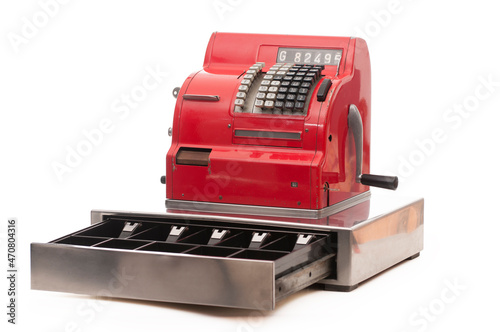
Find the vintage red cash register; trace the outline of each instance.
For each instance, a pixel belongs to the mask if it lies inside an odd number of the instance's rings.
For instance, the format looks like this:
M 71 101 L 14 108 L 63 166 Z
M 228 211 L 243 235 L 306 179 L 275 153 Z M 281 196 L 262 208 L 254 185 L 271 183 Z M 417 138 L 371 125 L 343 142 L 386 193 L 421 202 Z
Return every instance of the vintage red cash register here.
M 280 35 L 214 33 L 209 41 L 202 69 L 191 74 L 180 88 L 173 90 L 177 100 L 171 129 L 172 144 L 166 158 L 166 214 L 114 211 L 91 211 L 92 226 L 45 244 L 32 243 L 32 288 L 95 295 L 245 308 L 273 309 L 277 301 L 312 284 L 331 290 L 351 290 L 367 279 L 403 260 L 416 257 L 423 248 L 423 200 L 370 195 L 370 186 L 397 189 L 397 177 L 370 174 L 371 75 L 367 43 L 360 38 Z M 117 292 L 108 286 L 120 271 L 132 276 Z

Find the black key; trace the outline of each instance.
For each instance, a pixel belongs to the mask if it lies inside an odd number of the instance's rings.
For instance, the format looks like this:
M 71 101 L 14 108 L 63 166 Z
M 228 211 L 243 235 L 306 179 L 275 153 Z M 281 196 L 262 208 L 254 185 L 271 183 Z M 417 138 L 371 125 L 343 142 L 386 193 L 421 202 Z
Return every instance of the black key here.
M 308 72 L 309 69 L 307 68 L 302 68 L 298 71 L 303 72 Z
M 286 80 L 282 81 L 281 86 L 282 87 L 286 87 L 290 86 L 290 81 L 284 81 Z
M 278 93 L 286 93 L 288 92 L 288 88 L 286 87 L 280 86 L 278 89 Z
M 291 67 L 290 69 L 289 67 L 289 72 L 297 72 L 299 69 L 299 67 Z
M 305 76 L 296 76 L 292 79 L 295 81 L 302 81 L 304 77 Z
M 295 80 L 291 82 L 291 86 L 294 87 L 300 87 L 301 83 L 301 81 Z
M 296 99 L 296 95 L 294 94 L 287 94 L 286 96 L 286 100 L 289 101 L 294 101 Z
M 281 81 L 282 80 L 284 76 L 282 75 L 275 75 L 273 78 L 273 80 L 276 80 Z
M 288 93 L 292 94 L 296 94 L 298 92 L 298 88 L 294 87 L 290 87 L 288 90 Z
M 297 110 L 303 110 L 305 105 L 305 103 L 303 102 L 295 102 L 295 104 L 294 108 Z
M 300 94 L 298 94 L 296 100 L 299 102 L 305 102 L 306 98 L 306 95 Z
M 301 85 L 302 88 L 306 88 L 309 89 L 311 87 L 311 83 L 309 82 L 303 82 Z
M 306 68 L 311 68 L 314 66 L 309 64 L 304 64 L 303 67 Z
M 284 102 L 279 100 L 277 100 L 274 105 L 275 108 L 282 109 L 284 106 Z
M 305 94 L 307 95 L 309 91 L 309 89 L 305 88 L 300 88 L 298 92 L 300 94 Z
M 297 72 L 296 76 L 304 76 L 308 73 L 306 72 L 304 72 L 300 71 L 298 72 Z
M 332 81 L 329 79 L 325 79 L 322 81 L 317 93 L 317 101 L 321 101 L 322 102 L 326 100 L 327 94 L 332 84 Z
M 295 104 L 293 101 L 287 101 L 284 106 L 285 109 L 289 109 L 290 110 L 294 108 Z
M 314 82 L 314 78 L 312 77 L 310 77 L 306 76 L 305 78 L 304 76 L 303 82 L 310 83 Z
M 288 75 L 284 77 L 283 80 L 284 81 L 291 81 L 293 78 L 293 76 Z
M 318 68 L 318 69 L 322 70 L 326 67 L 323 65 L 315 65 L 314 68 Z
M 286 94 L 282 93 L 278 93 L 276 96 L 276 99 L 279 100 L 284 100 L 286 98 Z

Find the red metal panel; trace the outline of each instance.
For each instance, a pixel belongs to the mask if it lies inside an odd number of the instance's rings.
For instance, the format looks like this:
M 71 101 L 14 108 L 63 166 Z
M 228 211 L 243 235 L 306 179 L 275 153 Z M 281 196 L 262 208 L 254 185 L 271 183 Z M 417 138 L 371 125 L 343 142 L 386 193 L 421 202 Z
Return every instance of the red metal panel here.
M 357 105 L 362 117 L 364 128 L 363 148 L 364 152 L 363 173 L 369 173 L 370 127 L 370 64 L 366 43 L 359 38 L 277 35 L 214 33 L 211 38 L 205 55 L 204 70 L 190 76 L 180 90 L 174 114 L 172 145 L 167 156 L 167 198 L 197 201 L 311 209 L 320 209 L 367 190 L 368 187 L 355 183 L 355 153 L 352 139 L 347 126 L 347 114 L 350 103 Z M 233 113 L 235 96 L 245 70 L 256 62 L 265 62 L 264 72 L 274 65 L 279 47 L 328 48 L 343 49 L 343 55 L 339 66 L 327 66 L 323 71 L 324 79 L 332 79 L 332 84 L 325 102 L 317 102 L 316 96 L 319 83 L 313 93 L 306 116 L 295 116 L 237 113 Z M 175 165 L 175 155 L 180 147 L 211 148 L 208 166 Z M 301 137 L 285 138 L 235 137 L 235 130 L 262 132 L 297 133 Z M 204 95 L 215 95 L 219 97 L 219 101 L 183 100 L 183 94 Z M 326 182 L 331 190 L 325 191 Z

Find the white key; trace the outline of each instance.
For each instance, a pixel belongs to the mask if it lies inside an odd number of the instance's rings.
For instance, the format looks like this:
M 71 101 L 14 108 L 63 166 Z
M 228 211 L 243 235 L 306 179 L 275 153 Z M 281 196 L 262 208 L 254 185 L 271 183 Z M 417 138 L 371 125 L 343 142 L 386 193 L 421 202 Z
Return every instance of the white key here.
M 236 97 L 244 100 L 246 97 L 246 93 L 244 92 L 238 92 L 236 95 Z
M 268 90 L 268 86 L 260 86 L 258 90 L 260 92 L 267 92 Z
M 238 89 L 239 91 L 246 92 L 248 91 L 249 87 L 248 85 L 240 85 Z
M 272 75 L 264 75 L 263 79 L 266 80 L 272 80 L 274 76 Z
M 236 99 L 235 101 L 235 105 L 238 106 L 243 106 L 244 104 L 244 100 L 242 99 Z
M 281 84 L 280 81 L 274 80 L 276 81 L 271 81 L 271 85 L 275 87 L 279 86 Z
M 259 99 L 255 101 L 255 105 L 256 107 L 260 107 L 264 106 L 264 100 Z
M 252 83 L 251 80 L 247 79 L 243 79 L 241 82 L 241 84 L 246 85 L 250 85 Z
M 262 86 L 269 86 L 271 82 L 270 80 L 263 80 L 261 83 Z
M 266 99 L 271 100 L 277 99 L 276 98 L 276 94 L 274 93 L 269 93 L 266 95 Z
M 277 75 L 286 75 L 287 71 L 283 71 L 281 70 L 277 72 Z
M 255 75 L 251 74 L 247 74 L 242 77 L 245 79 L 247 79 L 253 81 L 255 77 Z
M 274 86 L 270 86 L 268 90 L 268 92 L 276 93 L 278 91 L 278 87 Z
M 264 107 L 267 108 L 273 108 L 274 106 L 274 102 L 269 100 L 266 100 L 264 104 Z
M 275 75 L 276 73 L 276 71 L 275 70 L 271 70 L 266 73 L 269 75 Z
M 259 92 L 258 94 L 257 92 L 256 98 L 259 99 L 265 99 L 266 95 L 264 92 Z
M 250 69 L 245 73 L 250 74 L 257 74 L 258 71 L 254 69 Z

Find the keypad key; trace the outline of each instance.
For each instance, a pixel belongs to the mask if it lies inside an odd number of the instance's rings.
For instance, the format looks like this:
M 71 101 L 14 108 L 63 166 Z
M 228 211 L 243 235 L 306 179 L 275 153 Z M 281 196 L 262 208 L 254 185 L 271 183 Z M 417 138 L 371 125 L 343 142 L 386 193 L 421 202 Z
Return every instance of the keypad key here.
M 289 101 L 294 101 L 296 99 L 296 95 L 294 94 L 287 94 L 286 96 L 286 100 Z
M 283 108 L 285 103 L 283 101 L 277 100 L 275 103 L 274 107 L 280 109 L 282 109 Z
M 271 86 L 275 86 L 276 87 L 280 85 L 281 84 L 280 81 L 274 80 L 272 81 L 271 82 Z
M 272 80 L 273 79 L 273 75 L 264 75 L 263 79 L 266 80 Z
M 307 95 L 309 91 L 309 89 L 305 88 L 300 88 L 298 92 L 299 94 L 303 94 Z
M 318 68 L 318 69 L 322 70 L 326 67 L 323 65 L 315 65 L 314 68 Z
M 264 108 L 273 108 L 274 106 L 274 101 L 268 100 L 267 99 L 264 103 Z
M 268 90 L 268 86 L 260 86 L 258 90 L 260 92 L 267 92 Z
M 258 70 L 254 69 L 250 69 L 245 73 L 250 74 L 257 74 L 258 72 Z
M 251 80 L 247 79 L 243 79 L 241 82 L 241 84 L 246 85 L 250 85 L 252 83 Z
M 247 92 L 249 88 L 249 86 L 247 85 L 240 85 L 238 88 L 239 91 L 243 92 Z
M 308 73 L 305 72 L 297 72 L 296 76 L 304 76 Z
M 311 83 L 309 82 L 303 82 L 300 86 L 303 88 L 309 89 L 311 87 Z
M 305 102 L 306 99 L 306 95 L 299 95 L 301 94 L 297 95 L 297 96 L 296 100 L 300 102 Z
M 288 92 L 292 94 L 296 94 L 298 92 L 298 88 L 294 87 L 290 87 L 288 90 Z
M 301 72 L 308 72 L 309 69 L 305 68 L 302 68 L 298 70 Z
M 276 71 L 272 69 L 271 69 L 265 74 L 270 75 L 275 75 L 276 73 Z
M 244 100 L 242 99 L 236 99 L 235 101 L 235 105 L 238 106 L 243 106 L 244 104 Z
M 294 108 L 295 104 L 293 101 L 289 101 L 285 102 L 284 108 L 290 110 L 292 110 Z
M 245 99 L 246 97 L 246 93 L 244 92 L 237 92 L 236 97 L 241 99 Z
M 293 78 L 293 76 L 290 76 L 288 75 L 284 77 L 283 80 L 284 81 L 291 81 Z
M 295 81 L 301 81 L 306 77 L 300 76 L 296 76 L 292 79 Z
M 281 81 L 283 79 L 284 75 L 275 75 L 273 79 L 273 80 L 277 81 Z
M 288 70 L 291 72 L 295 72 L 299 71 L 299 68 L 297 67 L 293 67 Z
M 274 93 L 269 93 L 266 95 L 266 99 L 268 100 L 272 100 L 276 99 L 276 94 Z
M 278 87 L 276 86 L 271 86 L 268 88 L 268 92 L 276 93 L 278 91 Z
M 312 77 L 306 77 L 308 76 L 304 77 L 303 82 L 310 83 L 314 82 L 314 78 Z
M 255 75 L 253 74 L 247 74 L 242 77 L 245 79 L 247 79 L 253 81 L 255 77 Z
M 255 101 L 255 106 L 258 107 L 263 107 L 264 105 L 264 100 L 260 99 L 259 99 Z
M 282 93 L 278 93 L 276 96 L 276 99 L 279 100 L 284 100 L 286 98 L 286 94 Z
M 301 82 L 303 81 L 298 81 L 298 80 L 296 81 L 292 81 L 290 85 L 292 87 L 299 87 L 301 86 Z
M 288 87 L 287 87 L 282 86 L 278 88 L 278 92 L 281 93 L 287 93 L 288 91 Z
M 282 81 L 281 86 L 282 87 L 286 87 L 290 86 L 290 81 Z
M 285 76 L 287 73 L 287 71 L 277 71 L 276 75 L 278 75 Z
M 270 80 L 264 80 L 261 82 L 261 86 L 269 86 L 271 82 Z
M 304 102 L 300 102 L 299 101 L 295 102 L 295 104 L 294 109 L 297 110 L 302 111 L 304 108 L 305 104 Z
M 258 94 L 257 92 L 256 98 L 259 99 L 265 99 L 266 95 L 267 94 L 263 92 L 259 92 Z

